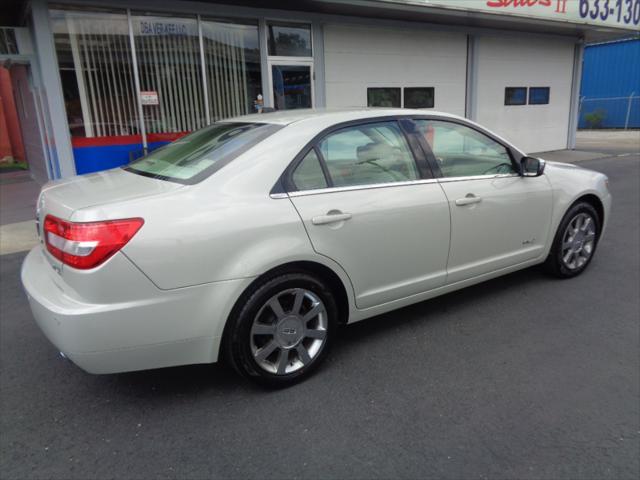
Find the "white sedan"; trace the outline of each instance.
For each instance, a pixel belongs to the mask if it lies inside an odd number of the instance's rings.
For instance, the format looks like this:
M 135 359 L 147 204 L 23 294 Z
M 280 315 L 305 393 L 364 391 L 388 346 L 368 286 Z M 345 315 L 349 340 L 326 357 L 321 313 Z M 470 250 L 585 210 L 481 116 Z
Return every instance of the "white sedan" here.
M 265 384 L 286 385 L 305 377 L 321 363 L 339 324 L 351 323 L 540 263 L 558 277 L 573 277 L 586 269 L 607 224 L 611 203 L 607 176 L 587 169 L 534 159 L 483 127 L 456 116 L 426 111 L 380 109 L 343 111 L 295 111 L 246 116 L 215 123 L 149 154 L 127 167 L 46 184 L 39 196 L 37 218 L 41 243 L 27 255 L 21 275 L 35 319 L 49 340 L 67 357 L 89 373 L 109 373 L 217 361 L 224 356 L 240 373 Z

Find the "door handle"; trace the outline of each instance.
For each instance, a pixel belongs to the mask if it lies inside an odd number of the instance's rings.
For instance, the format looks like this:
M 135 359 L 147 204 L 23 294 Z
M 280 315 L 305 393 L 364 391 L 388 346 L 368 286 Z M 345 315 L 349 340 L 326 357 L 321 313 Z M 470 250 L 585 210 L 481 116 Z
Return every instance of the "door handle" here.
M 482 197 L 478 197 L 471 193 L 469 193 L 463 198 L 462 198 L 455 200 L 455 204 L 458 206 L 462 206 L 479 203 L 482 201 Z
M 335 213 L 329 212 L 328 214 L 314 217 L 312 219 L 312 225 L 322 225 L 340 222 L 348 220 L 352 218 L 352 214 L 348 213 L 343 213 L 339 211 Z

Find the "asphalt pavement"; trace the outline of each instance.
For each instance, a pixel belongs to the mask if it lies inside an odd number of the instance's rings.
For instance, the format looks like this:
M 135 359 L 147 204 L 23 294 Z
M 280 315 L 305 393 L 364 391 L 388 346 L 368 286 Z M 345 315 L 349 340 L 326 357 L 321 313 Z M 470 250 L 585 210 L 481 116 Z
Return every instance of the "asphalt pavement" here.
M 640 154 L 580 162 L 581 166 L 607 173 L 615 200 L 608 229 L 587 272 L 572 280 L 556 280 L 533 268 L 343 328 L 328 360 L 310 380 L 286 390 L 268 391 L 244 382 L 223 365 L 193 366 L 105 376 L 89 375 L 62 359 L 35 325 L 19 282 L 19 268 L 25 252 L 0 256 L 0 479 L 51 478 L 264 478 L 637 479 L 640 474 Z

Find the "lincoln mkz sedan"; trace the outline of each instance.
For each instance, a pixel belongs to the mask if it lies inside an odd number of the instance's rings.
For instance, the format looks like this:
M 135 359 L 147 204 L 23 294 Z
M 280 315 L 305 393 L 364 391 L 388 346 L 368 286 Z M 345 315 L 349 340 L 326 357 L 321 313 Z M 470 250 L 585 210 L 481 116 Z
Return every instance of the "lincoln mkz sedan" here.
M 456 116 L 415 110 L 367 109 L 346 111 L 294 111 L 245 116 L 215 123 L 178 140 L 125 167 L 50 183 L 43 187 L 37 206 L 37 226 L 41 243 L 26 256 L 21 276 L 35 319 L 49 340 L 70 360 L 90 373 L 110 373 L 226 360 L 243 375 L 269 385 L 288 385 L 308 375 L 321 363 L 340 324 L 352 323 L 540 263 L 557 277 L 574 277 L 589 265 L 606 225 L 611 205 L 607 176 L 584 168 L 532 158 L 497 135 L 472 122 Z

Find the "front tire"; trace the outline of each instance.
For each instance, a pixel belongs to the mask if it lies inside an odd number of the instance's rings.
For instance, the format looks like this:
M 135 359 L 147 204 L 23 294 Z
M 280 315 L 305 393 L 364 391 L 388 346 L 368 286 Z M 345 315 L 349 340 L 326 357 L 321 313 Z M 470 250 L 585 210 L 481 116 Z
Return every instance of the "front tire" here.
M 578 275 L 585 270 L 593 258 L 598 242 L 601 230 L 601 221 L 597 212 L 591 204 L 584 202 L 579 202 L 572 206 L 563 218 L 559 226 L 549 255 L 544 265 L 546 270 L 553 275 L 562 278 L 570 278 Z
M 317 368 L 327 355 L 338 315 L 338 309 L 330 288 L 321 280 L 307 273 L 299 272 L 283 274 L 266 280 L 252 287 L 243 300 L 244 304 L 237 309 L 237 314 L 232 314 L 225 336 L 225 347 L 227 358 L 235 369 L 245 377 L 267 386 L 282 387 L 293 384 L 307 377 Z

